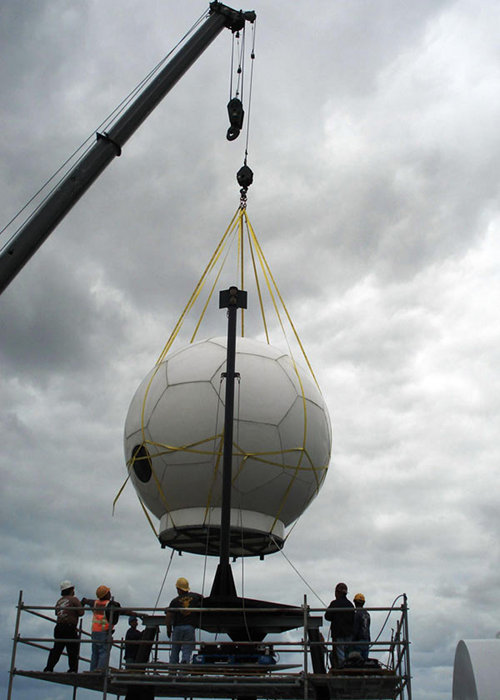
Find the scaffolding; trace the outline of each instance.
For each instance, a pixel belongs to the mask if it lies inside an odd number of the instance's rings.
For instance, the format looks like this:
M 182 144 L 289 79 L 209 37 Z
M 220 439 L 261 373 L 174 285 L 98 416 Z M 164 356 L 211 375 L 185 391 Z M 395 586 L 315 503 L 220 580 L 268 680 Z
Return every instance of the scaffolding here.
M 55 638 L 50 635 L 41 636 L 38 629 L 54 624 L 53 607 L 26 605 L 21 591 L 19 595 L 13 641 L 7 700 L 15 699 L 14 681 L 17 676 L 68 686 L 68 698 L 76 699 L 79 688 L 101 693 L 103 700 L 108 697 L 139 698 L 173 697 L 198 698 L 271 698 L 293 700 L 369 700 L 390 699 L 411 700 L 410 645 L 408 627 L 408 607 L 406 595 L 402 595 L 402 604 L 398 606 L 365 608 L 372 617 L 372 641 L 369 650 L 369 661 L 361 663 L 359 654 L 351 654 L 343 668 L 327 668 L 336 643 L 324 638 L 319 631 L 325 608 L 309 608 L 305 595 L 302 606 L 288 609 L 291 614 L 302 613 L 296 629 L 277 636 L 267 635 L 263 642 L 234 642 L 200 633 L 192 664 L 167 664 L 172 642 L 162 638 L 166 615 L 158 615 L 155 608 L 132 607 L 150 633 L 134 644 L 148 647 L 146 663 L 124 663 L 125 639 L 109 638 L 110 652 L 108 665 L 104 671 L 81 670 L 89 661 L 87 651 L 92 643 L 90 633 L 80 624 L 79 672 L 28 670 L 20 668 L 18 664 L 28 662 L 43 668 Z M 222 616 L 232 611 L 220 608 L 199 613 Z M 273 611 L 278 615 L 284 613 L 281 607 Z M 267 608 L 254 614 L 274 612 Z M 360 643 L 351 642 L 353 649 Z M 122 610 L 122 615 L 128 616 L 129 612 Z M 380 627 L 376 637 L 373 630 Z M 59 663 L 62 667 L 65 652 Z M 236 645 L 239 653 L 234 655 Z

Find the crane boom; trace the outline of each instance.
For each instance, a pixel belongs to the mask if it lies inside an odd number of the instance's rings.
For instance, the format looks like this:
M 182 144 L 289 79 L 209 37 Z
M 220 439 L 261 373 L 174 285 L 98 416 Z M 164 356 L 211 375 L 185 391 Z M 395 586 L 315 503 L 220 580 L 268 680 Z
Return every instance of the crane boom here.
M 255 22 L 255 13 L 234 10 L 218 2 L 211 2 L 209 16 L 197 31 L 127 109 L 107 133 L 97 134 L 96 141 L 89 151 L 70 171 L 46 200 L 21 227 L 0 253 L 0 293 L 3 291 L 74 205 L 116 156 L 120 155 L 122 147 L 165 96 L 225 27 L 234 32 L 242 29 L 247 21 Z

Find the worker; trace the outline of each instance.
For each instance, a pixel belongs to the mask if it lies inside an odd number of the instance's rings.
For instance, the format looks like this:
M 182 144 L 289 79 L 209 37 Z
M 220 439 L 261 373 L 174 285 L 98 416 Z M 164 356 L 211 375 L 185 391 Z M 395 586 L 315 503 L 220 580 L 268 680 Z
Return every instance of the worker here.
M 347 595 L 348 589 L 346 583 L 338 582 L 335 588 L 335 599 L 332 600 L 325 614 L 325 619 L 331 622 L 331 634 L 333 645 L 331 657 L 330 656 L 332 668 L 342 668 L 345 663 L 345 659 L 351 650 L 351 645 L 349 644 L 352 640 L 354 616 L 354 607 L 352 602 L 347 599 Z
M 53 672 L 55 666 L 58 662 L 66 646 L 69 667 L 68 671 L 74 673 L 78 672 L 79 642 L 78 620 L 83 614 L 82 602 L 75 596 L 75 587 L 69 580 L 65 580 L 60 583 L 60 590 L 61 596 L 55 605 L 56 623 L 54 630 L 54 645 L 49 654 L 46 666 L 44 672 Z
M 365 601 L 365 596 L 361 593 L 357 593 L 353 599 L 355 607 L 353 630 L 353 642 L 358 642 L 352 649 L 360 653 L 364 661 L 368 659 L 370 636 L 370 615 L 368 611 L 363 608 Z
M 138 618 L 135 616 L 130 616 L 128 621 L 129 623 L 129 628 L 126 633 L 125 640 L 125 654 L 124 652 L 125 666 L 128 668 L 131 664 L 135 662 L 140 645 L 136 643 L 142 639 L 142 631 L 137 630 L 138 624 Z
M 111 648 L 111 637 L 115 626 L 119 616 L 117 609 L 121 607 L 119 603 L 112 598 L 110 587 L 103 585 L 99 585 L 96 590 L 96 599 L 82 598 L 82 604 L 93 608 L 93 614 L 91 634 L 92 644 L 92 651 L 90 667 L 90 671 L 105 671 L 108 665 Z
M 179 656 L 182 651 L 181 663 L 190 663 L 195 644 L 195 630 L 199 625 L 200 614 L 191 610 L 193 608 L 202 608 L 202 595 L 190 591 L 188 579 L 181 577 L 176 582 L 177 596 L 171 601 L 169 606 L 166 610 L 166 618 L 167 636 L 173 641 L 170 656 L 170 663 L 175 664 L 179 663 Z

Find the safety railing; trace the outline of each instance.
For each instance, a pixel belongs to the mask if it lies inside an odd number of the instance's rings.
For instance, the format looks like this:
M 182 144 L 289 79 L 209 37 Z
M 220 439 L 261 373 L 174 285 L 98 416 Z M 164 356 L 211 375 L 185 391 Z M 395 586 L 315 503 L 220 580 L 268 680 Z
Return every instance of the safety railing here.
M 379 695 L 362 695 L 358 697 L 389 697 L 411 700 L 410 646 L 408 624 L 408 609 L 406 595 L 399 606 L 365 608 L 371 615 L 371 640 L 369 646 L 369 663 L 363 661 L 358 653 L 349 655 L 350 649 L 357 650 L 360 642 L 345 642 L 346 662 L 342 668 L 332 667 L 331 660 L 334 650 L 340 643 L 329 639 L 329 623 L 323 622 L 324 634 L 319 631 L 320 617 L 324 617 L 325 608 L 310 608 L 305 595 L 302 606 L 289 609 L 295 612 L 302 609 L 302 624 L 295 629 L 274 635 L 268 634 L 263 641 L 232 641 L 225 635 L 214 635 L 202 630 L 197 630 L 194 653 L 190 664 L 169 664 L 172 642 L 166 636 L 165 615 L 154 608 L 136 607 L 119 610 L 125 620 L 132 609 L 145 626 L 143 638 L 137 641 L 126 641 L 123 630 L 119 638 L 116 630 L 124 624 L 119 620 L 113 637 L 110 631 L 105 643 L 109 648 L 109 658 L 104 671 L 89 673 L 91 634 L 81 622 L 78 653 L 79 671 L 71 675 L 64 671 L 52 673 L 43 672 L 50 651 L 55 641 L 52 630 L 47 629 L 57 621 L 53 618 L 54 606 L 28 606 L 23 600 L 21 590 L 17 607 L 7 700 L 13 698 L 13 683 L 16 675 L 72 685 L 74 700 L 80 687 L 97 690 L 105 700 L 108 693 L 119 694 L 122 688 L 132 685 L 162 684 L 162 693 L 168 697 L 171 684 L 173 697 L 183 688 L 190 697 L 228 697 L 228 673 L 231 677 L 231 686 L 240 683 L 256 697 L 266 696 L 264 688 L 273 686 L 274 697 L 295 698 L 323 697 L 340 698 L 338 687 L 360 685 L 366 690 L 368 677 L 371 688 L 376 689 L 378 678 L 393 694 Z M 248 615 L 278 615 L 288 608 L 253 608 Z M 204 613 L 214 616 L 234 613 L 234 609 L 219 608 L 192 610 L 200 613 L 202 622 Z M 137 661 L 125 660 L 125 643 L 130 648 L 138 649 Z M 65 648 L 59 666 L 68 654 Z M 263 694 L 259 695 L 260 680 Z

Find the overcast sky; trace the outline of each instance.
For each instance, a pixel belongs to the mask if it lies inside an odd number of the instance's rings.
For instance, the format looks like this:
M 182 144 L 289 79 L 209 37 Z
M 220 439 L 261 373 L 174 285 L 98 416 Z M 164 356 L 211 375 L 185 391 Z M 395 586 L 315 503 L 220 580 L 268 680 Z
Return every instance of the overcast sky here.
M 366 595 L 367 605 L 387 606 L 402 592 L 409 599 L 414 700 L 450 700 L 454 651 L 459 639 L 493 638 L 500 629 L 497 595 L 500 583 L 498 312 L 500 285 L 499 205 L 500 139 L 500 5 L 493 0 L 421 0 L 411 3 L 388 0 L 315 0 L 307 3 L 257 0 L 247 7 L 258 13 L 248 161 L 256 176 L 249 193 L 248 213 L 319 380 L 333 422 L 333 455 L 325 486 L 287 540 L 285 553 L 321 599 L 329 603 L 338 580 Z M 235 174 L 243 162 L 245 140 L 226 141 L 231 35 L 225 31 L 174 89 L 3 294 L 0 303 L 2 519 L 1 668 L 8 671 L 18 591 L 28 604 L 51 605 L 57 598 L 60 579 L 74 579 L 79 595 L 91 596 L 99 583 L 108 584 L 121 604 L 154 605 L 171 555 L 159 547 L 130 486 L 112 515 L 112 502 L 126 475 L 122 444 L 125 415 L 137 386 L 155 362 L 177 318 L 240 200 Z M 0 212 L 3 226 L 179 39 L 208 6 L 201 0 L 104 0 L 4 0 L 0 7 Z M 245 561 L 245 594 L 292 604 L 320 603 L 279 553 L 263 561 Z M 194 589 L 203 589 L 203 558 L 175 555 L 160 602 L 170 601 L 176 576 L 188 576 Z M 38 700 L 68 698 L 68 692 L 16 678 L 14 697 Z M 18 667 L 44 668 L 45 653 L 21 650 Z M 225 318 L 215 314 L 206 335 L 224 335 Z M 241 564 L 235 563 L 235 576 L 241 593 Z M 207 581 L 217 562 L 208 562 Z

